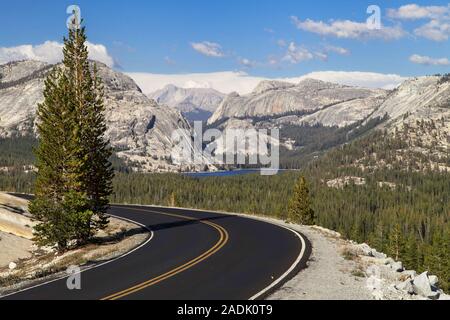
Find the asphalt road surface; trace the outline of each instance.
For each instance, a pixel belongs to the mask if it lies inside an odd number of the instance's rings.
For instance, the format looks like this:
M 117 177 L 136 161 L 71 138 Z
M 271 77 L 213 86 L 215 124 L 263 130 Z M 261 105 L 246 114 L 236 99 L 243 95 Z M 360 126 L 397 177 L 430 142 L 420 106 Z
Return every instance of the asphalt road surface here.
M 135 232 L 149 232 L 149 238 L 147 242 L 125 256 L 85 271 L 81 273 L 81 290 L 68 290 L 66 278 L 45 283 L 5 297 L 2 299 L 23 300 L 116 300 L 122 299 L 144 300 L 237 300 L 262 299 L 305 267 L 311 251 L 311 246 L 305 237 L 289 229 L 248 218 L 203 211 L 154 207 L 124 206 L 112 206 L 110 214 L 137 222 L 143 226 L 136 228 Z

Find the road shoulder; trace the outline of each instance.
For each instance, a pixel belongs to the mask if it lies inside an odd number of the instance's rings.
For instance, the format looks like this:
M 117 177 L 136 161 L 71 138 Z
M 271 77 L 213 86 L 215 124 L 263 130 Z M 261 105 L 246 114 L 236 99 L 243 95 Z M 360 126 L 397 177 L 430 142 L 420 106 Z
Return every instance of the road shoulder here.
M 59 254 L 50 248 L 38 248 L 28 239 L 19 236 L 24 233 L 32 233 L 31 227 L 26 223 L 22 223 L 23 218 L 26 217 L 26 208 L 22 207 L 23 212 L 18 213 L 13 209 L 9 210 L 4 206 L 0 215 L 0 219 L 7 217 L 9 232 L 1 234 L 0 247 L 1 256 L 0 267 L 0 296 L 8 294 L 51 281 L 65 277 L 67 268 L 71 266 L 76 266 L 83 270 L 90 269 L 118 258 L 137 248 L 148 241 L 151 236 L 149 230 L 134 222 L 112 217 L 107 229 L 98 233 L 90 244 L 62 254 Z M 11 244 L 20 245 L 20 250 L 14 250 L 14 254 L 10 253 Z M 14 230 L 19 230 L 21 234 L 13 234 Z M 7 201 L 11 201 L 10 195 Z M 16 219 L 10 219 L 16 215 Z

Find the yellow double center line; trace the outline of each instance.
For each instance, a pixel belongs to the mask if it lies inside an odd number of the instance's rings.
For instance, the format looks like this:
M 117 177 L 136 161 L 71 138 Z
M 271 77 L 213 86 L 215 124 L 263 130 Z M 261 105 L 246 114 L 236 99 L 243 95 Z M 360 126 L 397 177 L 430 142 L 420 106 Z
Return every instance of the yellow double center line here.
M 152 286 L 170 278 L 189 269 L 210 257 L 223 248 L 228 241 L 229 237 L 228 232 L 220 225 L 208 221 L 204 221 L 193 218 L 175 214 L 164 213 L 151 210 L 138 209 L 134 208 L 126 208 L 130 210 L 150 213 L 154 213 L 167 216 L 184 219 L 184 220 L 197 221 L 212 227 L 218 231 L 220 236 L 218 242 L 210 249 L 194 259 L 168 272 L 144 282 L 104 298 L 100 300 L 117 300 Z

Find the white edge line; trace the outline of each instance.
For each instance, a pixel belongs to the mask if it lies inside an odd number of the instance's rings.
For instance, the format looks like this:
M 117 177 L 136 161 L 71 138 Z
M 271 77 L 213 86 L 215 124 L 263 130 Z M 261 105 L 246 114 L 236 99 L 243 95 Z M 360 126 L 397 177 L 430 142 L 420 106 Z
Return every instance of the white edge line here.
M 285 278 L 289 276 L 298 265 L 301 261 L 305 253 L 306 249 L 306 243 L 304 239 L 299 233 L 295 231 L 290 228 L 275 223 L 267 222 L 268 223 L 281 227 L 290 231 L 294 233 L 300 240 L 302 244 L 302 249 L 298 257 L 294 263 L 283 275 L 270 285 L 258 293 L 253 296 L 249 299 L 250 301 L 255 300 L 262 296 L 282 282 Z M 257 221 L 261 221 L 263 220 L 259 220 Z
M 293 264 L 281 277 L 276 280 L 270 285 L 261 291 L 248 299 L 252 301 L 257 299 L 275 287 L 291 274 L 292 271 L 296 268 L 303 258 L 306 250 L 306 243 L 302 235 L 298 232 L 292 229 L 275 222 L 268 221 L 264 220 L 259 217 L 254 217 L 250 216 L 240 213 L 234 213 L 219 211 L 215 211 L 204 209 L 205 210 L 197 209 L 174 207 L 167 207 L 155 205 L 126 204 L 121 204 L 121 206 L 135 206 L 139 207 L 156 208 L 183 210 L 187 210 L 204 213 L 216 213 L 226 215 L 232 215 L 247 219 L 255 220 L 261 222 L 271 224 L 288 230 L 296 235 L 300 239 L 302 246 L 301 252 Z
M 98 268 L 119 260 L 135 252 L 148 244 L 154 237 L 154 233 L 151 229 L 144 225 L 140 223 L 130 219 L 119 217 L 114 215 L 108 214 L 108 216 L 127 221 L 135 224 L 144 228 L 150 232 L 150 238 L 139 246 L 128 252 L 120 256 L 113 259 L 100 264 L 89 267 L 84 269 L 79 272 L 73 275 L 80 274 L 84 272 Z M 9 297 L 21 293 L 55 282 L 65 279 L 69 277 L 69 275 L 66 275 L 46 282 L 41 283 L 37 285 L 20 290 L 6 295 L 0 296 L 0 300 L 6 297 Z M 113 208 L 116 205 L 112 205 Z

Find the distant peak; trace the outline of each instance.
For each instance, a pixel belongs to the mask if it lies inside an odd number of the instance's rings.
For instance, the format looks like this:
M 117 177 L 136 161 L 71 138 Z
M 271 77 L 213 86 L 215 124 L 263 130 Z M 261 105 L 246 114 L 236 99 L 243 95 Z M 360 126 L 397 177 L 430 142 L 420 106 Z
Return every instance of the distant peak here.
M 167 84 L 164 88 L 164 90 L 176 90 L 181 88 L 173 84 Z
M 307 86 L 326 87 L 341 87 L 343 86 L 335 83 L 333 83 L 324 81 L 312 78 L 305 78 L 299 82 L 297 86 L 301 86 L 305 87 Z
M 286 82 L 273 80 L 265 80 L 261 82 L 260 82 L 253 92 L 255 94 L 260 94 L 270 90 L 285 89 L 290 88 L 295 86 L 294 84 Z

